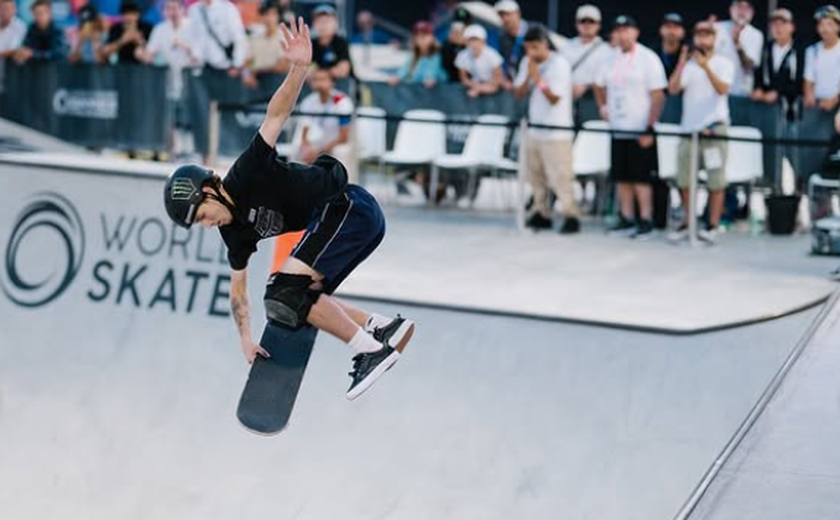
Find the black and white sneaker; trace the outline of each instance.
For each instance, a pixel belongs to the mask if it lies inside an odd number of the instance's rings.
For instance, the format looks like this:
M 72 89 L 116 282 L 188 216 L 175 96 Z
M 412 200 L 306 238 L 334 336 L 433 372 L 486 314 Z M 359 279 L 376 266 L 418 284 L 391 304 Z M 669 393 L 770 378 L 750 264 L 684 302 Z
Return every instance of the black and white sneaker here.
M 636 232 L 636 224 L 632 221 L 627 219 L 622 216 L 619 216 L 619 220 L 612 226 L 608 228 L 607 233 L 614 236 L 629 236 Z
M 352 379 L 351 385 L 346 395 L 349 400 L 354 400 L 367 390 L 388 370 L 399 360 L 401 354 L 387 344 L 385 344 L 381 350 L 370 353 L 360 353 L 353 357 L 353 371 L 349 373 Z
M 631 236 L 632 239 L 638 241 L 645 241 L 649 240 L 654 237 L 654 226 L 652 221 L 645 220 L 641 220 L 638 226 L 635 231 Z
M 375 328 L 372 332 L 373 337 L 379 342 L 386 345 L 392 345 L 398 353 L 402 353 L 414 334 L 416 324 L 412 321 L 404 318 L 399 314 L 391 322 L 384 326 Z

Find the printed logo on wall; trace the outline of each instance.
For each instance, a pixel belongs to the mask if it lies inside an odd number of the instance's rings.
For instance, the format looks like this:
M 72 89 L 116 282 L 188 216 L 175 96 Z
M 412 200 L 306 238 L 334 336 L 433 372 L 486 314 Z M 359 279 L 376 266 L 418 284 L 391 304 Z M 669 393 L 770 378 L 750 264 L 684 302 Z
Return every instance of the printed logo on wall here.
M 4 267 L 0 281 L 3 291 L 11 301 L 23 307 L 34 308 L 44 306 L 62 295 L 72 283 L 80 270 L 85 251 L 85 234 L 80 216 L 70 201 L 60 195 L 50 192 L 43 192 L 34 195 L 26 204 L 16 218 L 6 247 Z M 22 261 L 27 246 L 32 247 L 35 242 L 39 248 L 47 244 L 52 248 L 51 252 L 42 256 L 53 261 L 52 269 L 39 273 L 34 263 Z
M 58 89 L 53 96 L 53 108 L 56 115 L 96 119 L 112 120 L 118 117 L 119 107 L 118 92 L 114 90 L 78 90 Z

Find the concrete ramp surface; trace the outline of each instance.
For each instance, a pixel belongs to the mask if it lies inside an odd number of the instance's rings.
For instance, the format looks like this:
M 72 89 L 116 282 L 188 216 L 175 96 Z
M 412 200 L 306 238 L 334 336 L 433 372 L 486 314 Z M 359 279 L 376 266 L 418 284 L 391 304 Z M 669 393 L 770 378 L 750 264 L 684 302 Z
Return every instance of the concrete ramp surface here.
M 351 356 L 348 348 L 323 334 L 316 345 L 289 431 L 269 439 L 250 435 L 237 424 L 234 410 L 248 371 L 227 311 L 228 278 L 221 244 L 213 234 L 172 230 L 160 208 L 161 175 L 133 173 L 129 176 L 57 172 L 35 167 L 0 168 L 0 288 L 0 517 L 11 520 L 290 519 L 465 519 L 664 520 L 672 518 L 816 315 L 816 309 L 752 327 L 694 336 L 676 337 L 531 320 L 386 306 L 379 312 L 407 314 L 419 322 L 416 336 L 400 363 L 368 393 L 353 404 L 345 400 Z M 261 329 L 261 276 L 251 276 L 255 332 Z M 263 250 L 251 266 L 255 273 L 266 273 L 269 255 Z

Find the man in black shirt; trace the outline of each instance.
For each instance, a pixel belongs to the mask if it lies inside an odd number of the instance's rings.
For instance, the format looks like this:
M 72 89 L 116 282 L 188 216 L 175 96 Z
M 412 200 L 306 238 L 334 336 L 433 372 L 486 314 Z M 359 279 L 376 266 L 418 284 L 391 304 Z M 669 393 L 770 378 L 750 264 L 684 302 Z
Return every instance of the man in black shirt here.
M 140 51 L 145 45 L 148 40 L 152 30 L 151 25 L 141 20 L 140 6 L 133 0 L 124 0 L 120 7 L 121 21 L 113 26 L 109 31 L 106 44 L 101 51 L 101 60 L 107 62 L 113 54 L 117 53 L 117 62 L 121 64 L 131 63 L 136 64 L 141 62 Z
M 66 58 L 67 48 L 64 32 L 52 21 L 52 8 L 49 0 L 36 0 L 31 7 L 34 20 L 28 29 L 21 47 L 14 53 L 13 58 L 19 65 L 31 60 L 42 61 L 57 61 Z
M 338 35 L 338 20 L 335 8 L 329 5 L 322 5 L 315 8 L 312 13 L 313 25 L 318 35 L 313 41 L 313 61 L 320 68 L 329 70 L 334 79 L 350 78 L 353 74 L 348 41 Z
M 792 122 L 797 120 L 802 112 L 802 100 L 805 63 L 804 50 L 794 38 L 795 26 L 793 14 L 789 9 L 776 9 L 770 16 L 772 39 L 765 44 L 760 62 L 755 70 L 755 86 L 751 97 L 755 101 L 772 105 L 781 104 L 788 121 Z
M 270 277 L 264 300 L 268 320 L 279 326 L 295 330 L 310 325 L 336 336 L 355 350 L 353 378 L 347 397 L 354 400 L 397 361 L 413 334 L 415 324 L 400 317 L 393 319 L 359 310 L 330 296 L 349 274 L 375 250 L 385 234 L 385 219 L 375 199 L 361 187 L 347 184 L 346 168 L 336 159 L 324 154 L 311 165 L 283 162 L 278 158 L 274 144 L 295 106 L 312 60 L 312 46 L 308 28 L 300 18 L 297 25 L 282 26 L 284 55 L 292 65 L 290 72 L 269 103 L 264 121 L 249 147 L 236 161 L 223 181 L 209 171 L 195 165 L 181 166 L 170 176 L 165 186 L 164 199 L 167 212 L 174 222 L 187 228 L 196 222 L 207 227 L 218 227 L 228 250 L 228 258 L 232 271 L 230 292 L 232 312 L 239 330 L 244 356 L 251 363 L 257 355 L 268 356 L 267 352 L 252 341 L 246 275 L 249 257 L 255 252 L 259 241 L 288 232 L 308 230 L 281 269 Z
M 676 69 L 682 54 L 688 52 L 685 40 L 686 34 L 683 17 L 677 13 L 669 13 L 664 16 L 660 29 L 661 45 L 658 53 L 662 61 L 666 72 L 666 76 L 669 80 Z
M 502 21 L 502 33 L 499 40 L 499 51 L 504 60 L 503 67 L 504 78 L 503 85 L 506 90 L 512 90 L 513 82 L 518 72 L 520 63 L 525 54 L 524 45 L 524 37 L 528 30 L 529 24 L 522 17 L 519 5 L 515 0 L 500 0 L 495 4 L 495 8 Z

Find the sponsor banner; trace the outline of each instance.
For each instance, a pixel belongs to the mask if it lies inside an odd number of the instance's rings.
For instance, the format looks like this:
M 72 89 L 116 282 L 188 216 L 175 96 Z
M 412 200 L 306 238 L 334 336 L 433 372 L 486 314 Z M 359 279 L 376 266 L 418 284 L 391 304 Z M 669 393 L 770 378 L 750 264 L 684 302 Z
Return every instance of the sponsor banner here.
M 20 67 L 8 62 L 5 73 L 3 102 L 0 106 L 0 115 L 11 120 L 75 144 L 100 148 L 104 147 L 137 150 L 166 150 L 168 130 L 170 125 L 170 107 L 166 100 L 167 69 L 154 67 L 77 65 L 33 62 Z
M 111 175 L 59 172 L 53 169 L 0 163 L 0 180 L 5 188 L 0 193 L 0 313 L 6 318 L 24 313 L 28 316 L 73 315 L 88 322 L 102 319 L 175 316 L 179 319 L 229 320 L 230 271 L 226 259 L 226 250 L 217 231 L 196 226 L 188 231 L 169 222 L 162 205 L 163 178 L 146 178 Z M 271 241 L 265 241 L 251 264 L 252 298 L 259 303 L 270 259 Z M 255 330 L 260 331 L 263 315 L 259 305 L 254 305 Z M 230 320 L 231 333 L 236 331 Z

